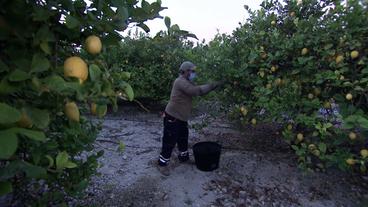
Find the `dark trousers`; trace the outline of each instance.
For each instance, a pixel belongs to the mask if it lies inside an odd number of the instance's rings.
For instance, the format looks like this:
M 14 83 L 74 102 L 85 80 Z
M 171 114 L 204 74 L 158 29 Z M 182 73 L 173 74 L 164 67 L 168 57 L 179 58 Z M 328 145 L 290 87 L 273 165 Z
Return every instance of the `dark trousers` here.
M 159 165 L 164 166 L 168 164 L 173 150 L 177 144 L 180 152 L 178 156 L 180 162 L 184 162 L 189 159 L 188 148 L 188 134 L 189 132 L 188 127 L 188 123 L 184 121 L 179 120 L 173 117 L 166 113 L 163 121 L 164 129 L 162 141 L 162 148 L 159 159 Z

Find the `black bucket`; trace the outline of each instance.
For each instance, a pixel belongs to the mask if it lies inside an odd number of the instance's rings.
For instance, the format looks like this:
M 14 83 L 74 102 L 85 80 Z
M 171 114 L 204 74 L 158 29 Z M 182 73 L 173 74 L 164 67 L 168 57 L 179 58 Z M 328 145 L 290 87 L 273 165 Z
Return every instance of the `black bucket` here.
M 199 142 L 194 145 L 193 148 L 195 163 L 198 169 L 202 171 L 212 171 L 218 168 L 220 159 L 221 149 L 221 145 L 215 142 Z

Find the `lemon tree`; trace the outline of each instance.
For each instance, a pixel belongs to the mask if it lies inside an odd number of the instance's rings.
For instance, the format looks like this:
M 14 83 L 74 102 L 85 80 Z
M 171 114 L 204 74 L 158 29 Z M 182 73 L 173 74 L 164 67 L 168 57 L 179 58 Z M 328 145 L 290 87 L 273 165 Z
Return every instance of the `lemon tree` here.
M 111 65 L 112 71 L 116 72 L 116 79 L 126 80 L 126 78 L 133 78 L 132 86 L 134 89 L 134 93 L 137 98 L 149 99 L 155 101 L 162 101 L 168 99 L 170 93 L 172 82 L 178 75 L 178 69 L 183 61 L 190 59 L 189 52 L 193 48 L 193 43 L 189 41 L 189 38 L 196 38 L 196 36 L 184 30 L 181 30 L 177 24 L 171 25 L 171 21 L 169 17 L 165 17 L 165 22 L 168 30 L 158 32 L 153 38 L 141 33 L 136 34 L 131 37 L 124 38 L 123 42 L 113 48 L 104 55 L 107 64 Z
M 160 1 L 149 3 L 145 1 L 125 0 L 118 1 L 112 0 L 85 1 L 79 0 L 61 0 L 37 1 L 5 0 L 0 3 L 0 157 L 0 195 L 11 193 L 13 204 L 23 205 L 48 206 L 63 203 L 65 196 L 79 196 L 98 166 L 97 159 L 103 152 L 93 152 L 93 144 L 100 126 L 83 116 L 90 111 L 100 117 L 106 114 L 107 104 L 116 108 L 116 99 L 118 95 L 128 96 L 130 100 L 134 99 L 132 88 L 126 81 L 119 80 L 120 85 L 115 84 L 114 73 L 104 60 L 103 55 L 112 45 L 117 45 L 122 38 L 119 32 L 123 31 L 131 24 L 137 25 L 148 31 L 145 21 L 159 17 L 159 12 L 163 9 Z
M 272 122 L 279 125 L 285 140 L 295 151 L 299 159 L 300 166 L 307 169 L 318 169 L 323 170 L 329 167 L 337 167 L 343 170 L 359 171 L 365 174 L 367 161 L 365 152 L 368 132 L 367 96 L 368 70 L 368 44 L 367 40 L 368 22 L 367 2 L 358 0 L 340 1 L 318 1 L 314 0 L 292 1 L 275 1 L 271 0 L 262 2 L 261 10 L 253 11 L 244 6 L 250 15 L 248 20 L 234 31 L 232 35 L 219 35 L 206 46 L 201 46 L 197 56 L 206 71 L 208 77 L 221 78 L 228 81 L 223 93 L 216 98 L 227 106 L 231 116 L 244 124 L 256 124 L 264 122 Z

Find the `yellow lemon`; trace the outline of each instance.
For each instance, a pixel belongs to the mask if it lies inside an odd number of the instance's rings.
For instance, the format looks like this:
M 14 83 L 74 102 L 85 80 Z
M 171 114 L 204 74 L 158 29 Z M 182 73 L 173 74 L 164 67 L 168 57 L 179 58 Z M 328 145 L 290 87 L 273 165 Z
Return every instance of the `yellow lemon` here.
M 281 85 L 282 83 L 282 79 L 281 78 L 277 78 L 275 81 L 276 85 Z
M 79 79 L 80 83 L 83 83 L 88 77 L 88 69 L 87 65 L 84 61 L 84 60 L 79 57 L 75 56 L 74 56 L 66 59 L 64 63 L 64 76 L 67 77 L 74 77 Z
M 248 111 L 243 105 L 240 109 L 240 110 L 244 117 L 245 116 L 246 116 L 248 112 Z
M 276 21 L 272 20 L 274 21 L 271 21 L 271 25 L 276 25 Z
M 66 116 L 72 121 L 79 122 L 80 118 L 80 113 L 78 107 L 75 102 L 69 102 L 65 104 L 64 109 Z
M 350 54 L 352 59 L 356 59 L 359 55 L 359 52 L 355 50 L 350 53 L 352 54 Z
M 351 93 L 347 93 L 349 94 L 346 94 L 346 99 L 348 100 L 352 100 L 353 97 Z
M 303 48 L 301 52 L 302 55 L 306 55 L 308 53 L 308 49 L 307 48 Z
M 346 163 L 349 165 L 354 165 L 355 164 L 355 160 L 351 158 L 347 158 L 349 159 L 346 159 Z
M 324 108 L 331 108 L 331 103 L 327 101 L 324 103 Z
M 368 157 L 368 150 L 366 149 L 362 149 L 360 152 L 361 156 L 364 158 Z
M 287 128 L 290 132 L 291 131 L 293 127 L 290 123 L 289 125 L 288 123 Z
M 320 155 L 320 151 L 316 149 L 317 150 L 313 150 L 312 152 L 315 156 L 319 157 Z
M 352 132 L 349 133 L 349 137 L 351 140 L 355 140 L 357 137 L 356 133 Z
M 271 69 L 272 72 L 276 72 L 277 68 L 274 66 L 272 66 Z
M 91 113 L 91 114 L 96 115 L 97 105 L 94 103 L 92 103 L 90 107 Z
M 262 72 L 259 72 L 259 75 L 263 78 L 265 75 L 264 71 L 260 71 Z
M 316 150 L 317 149 L 315 144 L 310 144 L 308 147 L 309 150 L 312 151 Z
M 85 44 L 87 52 L 93 55 L 95 55 L 101 52 L 102 46 L 102 44 L 100 38 L 94 35 L 91 35 L 86 39 Z
M 309 93 L 308 96 L 309 99 L 313 99 L 314 97 L 315 96 L 311 93 Z
M 257 121 L 254 117 L 251 121 L 252 124 L 255 125 L 256 125 Z
M 344 59 L 345 58 L 341 55 L 338 55 L 335 60 L 335 61 L 337 64 L 343 61 Z
M 297 140 L 301 142 L 304 138 L 303 134 L 302 133 L 298 133 L 297 136 Z

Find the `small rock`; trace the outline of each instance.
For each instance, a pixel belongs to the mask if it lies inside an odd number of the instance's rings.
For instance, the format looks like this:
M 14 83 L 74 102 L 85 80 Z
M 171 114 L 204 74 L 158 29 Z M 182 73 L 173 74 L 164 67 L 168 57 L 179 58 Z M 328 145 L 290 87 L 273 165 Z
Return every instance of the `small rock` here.
M 168 198 L 168 194 L 166 194 L 163 196 L 163 200 L 167 200 Z
M 227 191 L 227 189 L 226 188 L 222 188 L 222 190 L 220 190 L 224 193 L 228 192 Z
M 239 191 L 239 197 L 242 198 L 246 198 L 246 192 L 244 191 Z
M 110 199 L 112 199 L 116 196 L 113 194 L 112 194 L 110 195 Z
M 241 198 L 242 199 L 238 199 L 236 203 L 237 206 L 240 206 L 245 204 L 245 200 Z
M 122 157 L 125 161 L 127 158 L 127 156 L 125 155 Z

